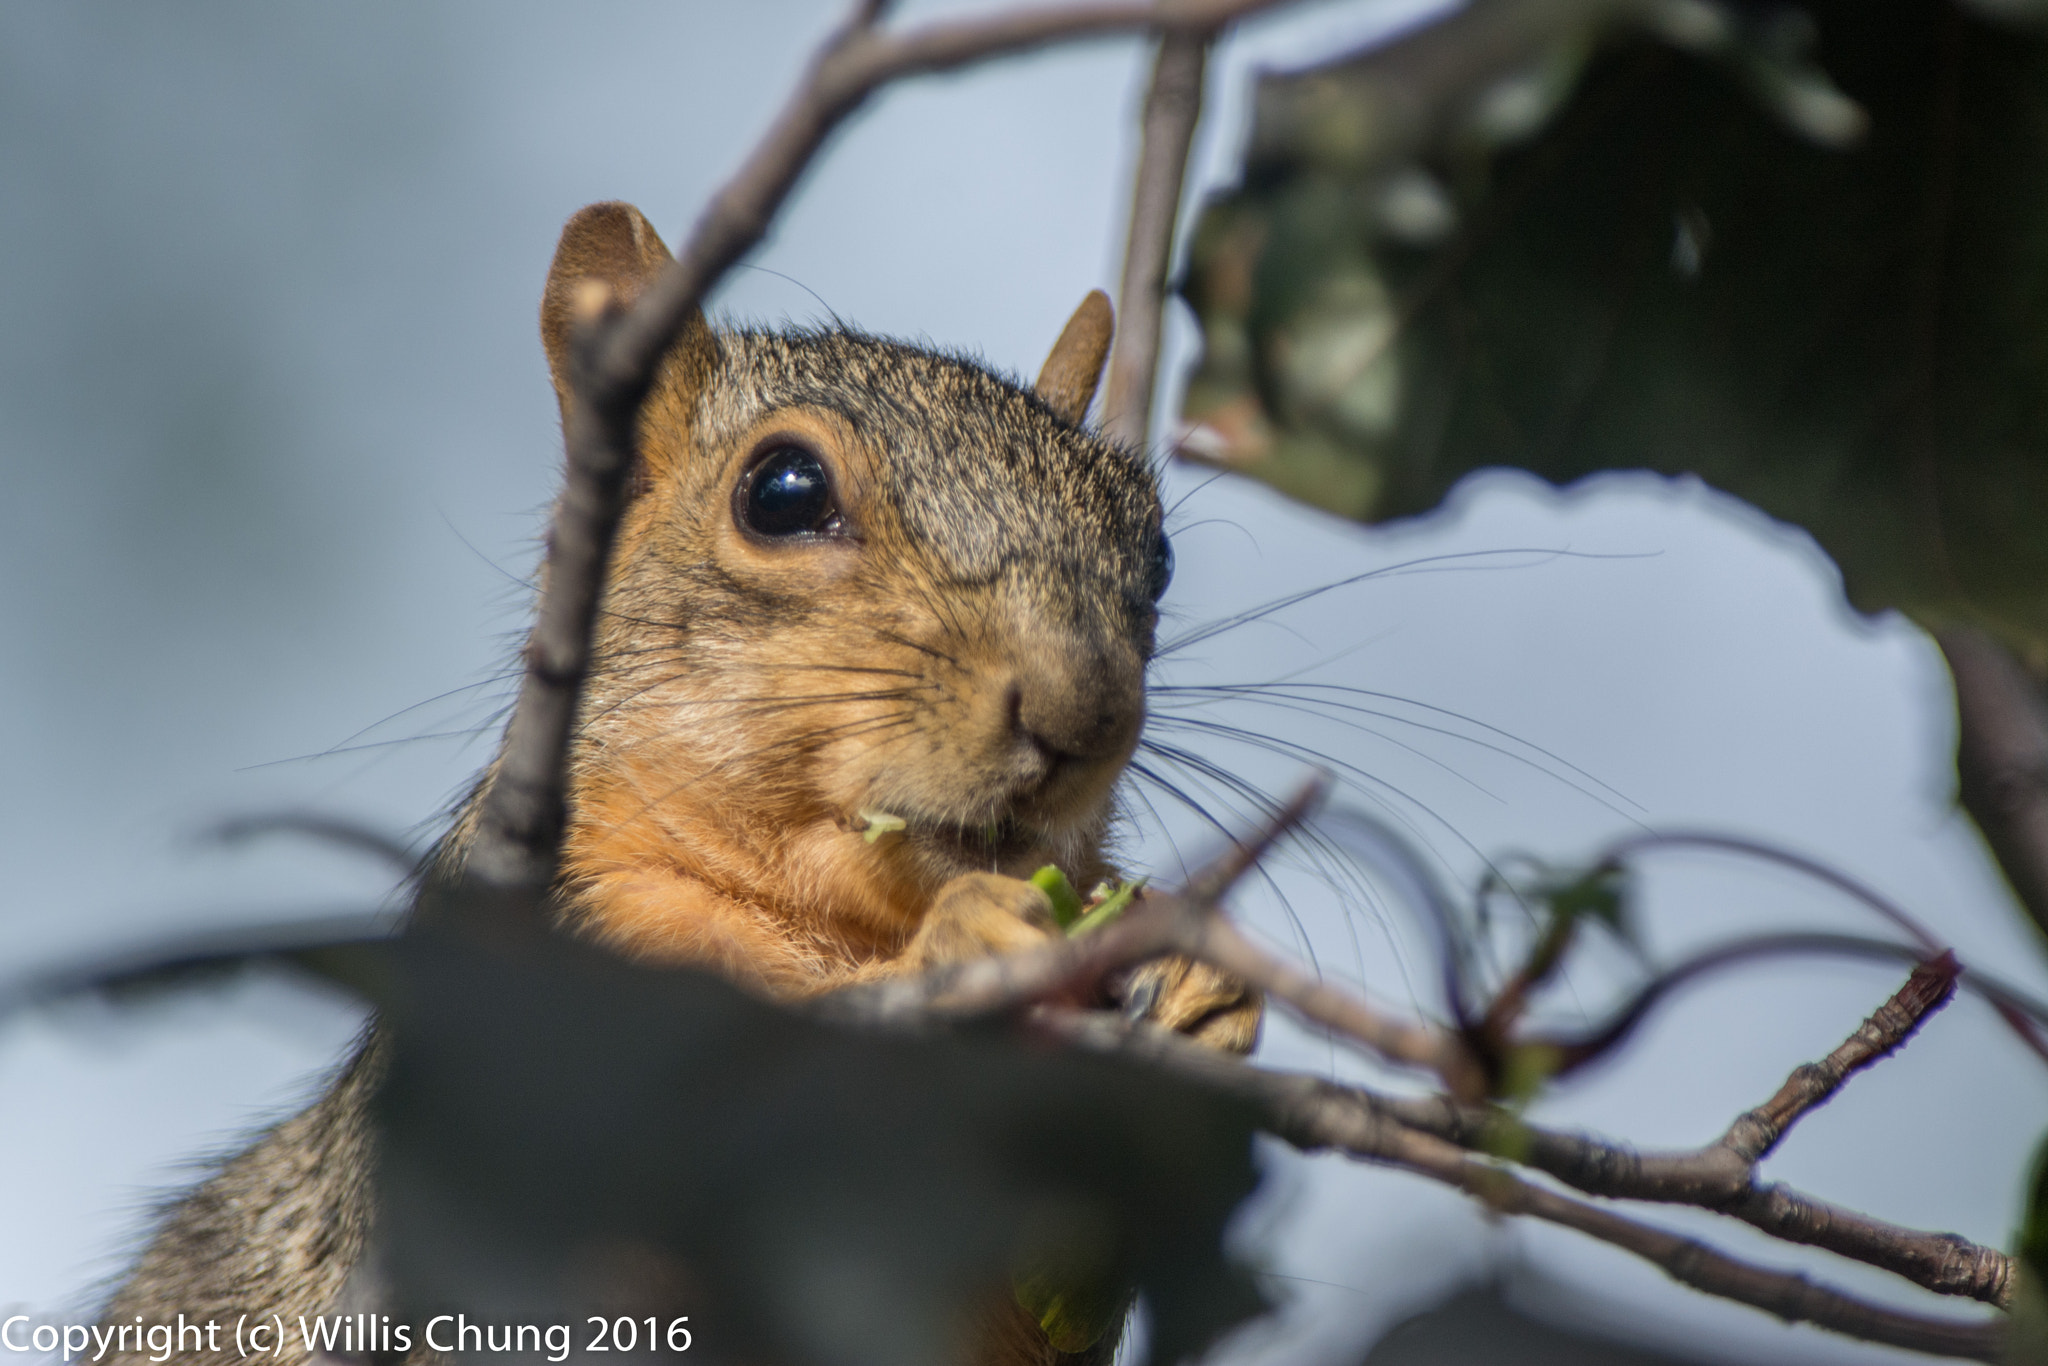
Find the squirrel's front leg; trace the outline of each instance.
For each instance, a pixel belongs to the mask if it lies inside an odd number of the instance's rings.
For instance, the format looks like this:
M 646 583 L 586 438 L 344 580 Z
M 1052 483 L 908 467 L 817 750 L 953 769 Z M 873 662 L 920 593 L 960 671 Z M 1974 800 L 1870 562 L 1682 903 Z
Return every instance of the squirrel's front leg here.
M 957 877 L 944 884 L 898 963 L 901 971 L 918 972 L 944 964 L 1028 949 L 1061 934 L 1047 895 L 1031 883 L 991 873 L 972 873 Z M 1220 1051 L 1248 1053 L 1257 1039 L 1263 999 L 1248 986 L 1205 964 L 1179 956 L 1146 963 L 1128 973 L 1116 994 L 1126 1013 L 1180 1032 Z
M 901 971 L 920 972 L 938 966 L 1029 949 L 1062 935 L 1047 895 L 1032 883 L 992 873 L 970 873 L 955 877 L 942 886 L 898 962 Z
M 1177 1031 L 1215 1049 L 1240 1054 L 1249 1053 L 1256 1042 L 1263 1013 L 1263 997 L 1250 986 L 1202 962 L 1176 955 L 1142 964 L 1127 975 L 1117 993 L 1125 1013 Z

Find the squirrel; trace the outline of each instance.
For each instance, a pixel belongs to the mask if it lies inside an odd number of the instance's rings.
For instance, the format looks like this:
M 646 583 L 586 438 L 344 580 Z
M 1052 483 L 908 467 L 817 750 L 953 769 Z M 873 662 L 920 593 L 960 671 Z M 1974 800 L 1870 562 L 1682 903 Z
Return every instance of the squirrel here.
M 843 330 L 714 330 L 697 314 L 671 349 L 641 410 L 632 495 L 617 538 L 570 763 L 570 811 L 558 886 L 572 929 L 640 961 L 705 966 L 772 997 L 797 1000 L 845 984 L 1029 946 L 1059 932 L 1046 894 L 1026 879 L 1050 863 L 1082 887 L 1110 877 L 1117 784 L 1145 721 L 1144 679 L 1172 561 L 1155 476 L 1146 459 L 1084 425 L 1112 335 L 1109 301 L 1098 290 L 1077 309 L 1030 389 L 961 357 Z M 107 1324 L 331 1313 L 370 1234 L 374 1140 L 367 1112 L 379 1071 L 374 1029 L 320 1100 L 265 1133 L 170 1210 L 101 1318 Z M 544 290 L 539 329 L 565 417 L 569 337 L 578 293 L 599 285 L 627 304 L 672 260 L 650 222 L 630 204 L 587 206 L 565 225 Z M 1247 1052 L 1259 1028 L 1258 996 L 1202 964 L 1169 959 L 1142 967 L 1124 994 L 1154 1020 L 1223 1050 Z M 975 1360 L 996 1364 L 1106 1361 L 1116 1335 L 1084 1357 L 1060 1354 L 1021 1309 L 993 1319 Z M 444 870 L 458 865 L 492 772 L 487 770 L 436 855 Z M 108 1354 L 125 1366 L 148 1359 L 139 1351 Z

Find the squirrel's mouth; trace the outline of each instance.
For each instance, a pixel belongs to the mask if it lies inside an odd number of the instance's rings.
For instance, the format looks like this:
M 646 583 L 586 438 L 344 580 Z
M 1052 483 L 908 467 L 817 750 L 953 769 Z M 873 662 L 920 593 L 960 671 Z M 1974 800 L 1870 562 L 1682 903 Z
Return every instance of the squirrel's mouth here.
M 862 809 L 847 824 L 871 844 L 885 846 L 892 841 L 907 841 L 943 852 L 964 863 L 979 867 L 1003 865 L 1025 856 L 1048 843 L 1042 834 L 1010 815 L 980 825 L 927 817 L 917 813 Z

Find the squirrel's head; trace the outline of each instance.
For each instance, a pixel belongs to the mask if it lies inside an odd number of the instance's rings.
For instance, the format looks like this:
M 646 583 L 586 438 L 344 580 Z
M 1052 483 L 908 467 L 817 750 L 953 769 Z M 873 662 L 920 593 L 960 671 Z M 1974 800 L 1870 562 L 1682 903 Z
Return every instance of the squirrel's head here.
M 613 563 L 576 759 L 569 872 L 589 880 L 624 865 L 712 882 L 726 895 L 885 937 L 905 930 L 942 880 L 968 870 L 1023 874 L 1054 861 L 1078 878 L 1098 877 L 1114 788 L 1144 721 L 1144 677 L 1170 563 L 1155 476 L 1143 457 L 1082 427 L 1109 341 L 1109 303 L 1097 292 L 1082 304 L 1031 390 L 964 359 L 845 331 L 713 332 L 698 318 L 674 347 L 641 414 L 639 468 Z M 637 209 L 606 203 L 583 210 L 567 226 L 547 285 L 541 328 L 562 402 L 573 296 L 593 278 L 628 300 L 671 258 Z

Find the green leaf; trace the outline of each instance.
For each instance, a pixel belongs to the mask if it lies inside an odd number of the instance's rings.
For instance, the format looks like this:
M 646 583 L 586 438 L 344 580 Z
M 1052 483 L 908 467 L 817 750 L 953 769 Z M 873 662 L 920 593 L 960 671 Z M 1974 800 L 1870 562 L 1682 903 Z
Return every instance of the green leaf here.
M 1373 521 L 1424 512 L 1470 471 L 1516 465 L 1560 484 L 1614 468 L 1693 474 L 1811 532 L 1840 567 L 1856 607 L 1983 624 L 2043 673 L 2048 666 L 2048 116 L 2048 36 L 1942 0 L 1828 0 L 1770 15 L 1704 6 L 1650 6 L 1654 30 L 1614 27 L 1615 7 L 1481 0 L 1448 22 L 1365 57 L 1264 83 L 1245 186 L 1206 211 L 1193 237 L 1187 295 L 1201 317 L 1206 351 L 1187 398 L 1188 451 L 1342 514 Z M 1481 111 L 1520 108 L 1537 119 L 1563 88 L 1570 92 L 1532 138 Z
M 1051 904 L 1057 924 L 1064 930 L 1071 931 L 1082 914 L 1082 904 L 1078 894 L 1067 877 L 1057 866 L 1048 864 L 1036 871 L 1030 879 L 1031 883 L 1045 893 Z
M 1139 891 L 1145 886 L 1148 879 L 1141 877 L 1135 880 L 1123 882 L 1094 903 L 1082 917 L 1068 928 L 1069 937 L 1077 937 L 1104 927 L 1115 920 L 1131 905 Z
M 1527 895 L 1543 900 L 1557 921 L 1573 921 L 1584 918 L 1597 920 L 1623 939 L 1631 937 L 1631 922 L 1628 912 L 1629 879 L 1624 869 L 1612 864 L 1601 864 L 1578 875 L 1547 878 L 1528 890 Z
M 1561 1050 L 1551 1045 L 1542 1043 L 1528 1043 L 1511 1046 L 1503 1056 L 1497 1097 L 1511 1106 L 1522 1106 L 1532 1101 L 1559 1070 L 1564 1060 Z M 1502 1129 L 1494 1132 L 1503 1141 L 1504 1149 L 1499 1155 L 1518 1158 L 1521 1151 L 1508 1144 L 1514 1130 Z

